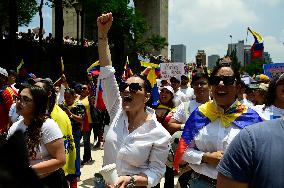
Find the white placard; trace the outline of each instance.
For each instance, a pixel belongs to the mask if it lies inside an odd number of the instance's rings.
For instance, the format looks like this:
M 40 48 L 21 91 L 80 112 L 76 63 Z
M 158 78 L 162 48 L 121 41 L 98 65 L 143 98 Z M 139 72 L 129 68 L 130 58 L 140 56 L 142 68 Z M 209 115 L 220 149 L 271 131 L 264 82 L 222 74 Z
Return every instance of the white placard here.
M 180 79 L 181 75 L 185 74 L 184 73 L 184 63 L 162 63 L 160 64 L 161 74 L 161 80 L 168 80 L 172 77 L 176 77 L 176 78 Z

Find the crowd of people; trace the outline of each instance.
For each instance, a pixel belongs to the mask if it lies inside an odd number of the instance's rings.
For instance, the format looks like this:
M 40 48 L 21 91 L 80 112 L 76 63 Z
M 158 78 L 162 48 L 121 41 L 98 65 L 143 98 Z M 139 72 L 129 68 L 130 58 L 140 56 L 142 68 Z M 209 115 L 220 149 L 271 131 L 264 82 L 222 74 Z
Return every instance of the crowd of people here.
M 201 68 L 193 72 L 191 76 L 187 74 L 167 80 L 159 80 L 159 96 L 158 101 L 152 101 L 152 87 L 147 77 L 146 71 L 122 80 L 115 78 L 115 70 L 112 66 L 111 56 L 108 41 L 108 33 L 111 28 L 113 18 L 111 13 L 101 15 L 97 20 L 98 32 L 98 43 L 100 70 L 96 75 L 90 73 L 86 76 L 87 82 L 74 84 L 67 81 L 66 76 L 62 75 L 61 79 L 55 83 L 50 78 L 31 78 L 17 83 L 17 72 L 0 68 L 0 139 L 1 145 L 5 145 L 19 131 L 23 133 L 26 142 L 26 149 L 29 160 L 29 166 L 37 175 L 41 184 L 47 187 L 67 187 L 76 188 L 81 166 L 92 162 L 90 137 L 92 130 L 96 143 L 93 147 L 104 150 L 103 166 L 115 164 L 118 175 L 118 179 L 112 185 L 107 182 L 104 186 L 109 188 L 120 187 L 156 187 L 174 188 L 174 177 L 178 176 L 179 186 L 183 188 L 221 188 L 236 187 L 240 188 L 255 187 L 283 187 L 284 181 L 282 177 L 284 170 L 283 160 L 284 150 L 282 146 L 284 139 L 283 129 L 284 101 L 284 74 L 274 79 L 270 79 L 264 75 L 256 76 L 254 83 L 246 84 L 241 78 L 240 71 L 231 66 L 230 58 L 224 58 L 208 75 L 207 68 Z M 160 185 L 161 177 L 165 177 L 165 185 Z M 83 140 L 84 150 L 80 151 L 81 140 Z

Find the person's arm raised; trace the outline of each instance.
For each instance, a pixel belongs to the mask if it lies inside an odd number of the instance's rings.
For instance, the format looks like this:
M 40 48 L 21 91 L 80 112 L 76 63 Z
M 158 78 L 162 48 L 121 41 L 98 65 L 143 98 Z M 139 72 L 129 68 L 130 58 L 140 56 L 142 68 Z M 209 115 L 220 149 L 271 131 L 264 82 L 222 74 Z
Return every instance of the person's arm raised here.
M 113 20 L 112 13 L 106 13 L 108 14 L 103 14 L 99 17 L 97 18 L 98 34 L 98 44 L 99 58 L 100 66 L 103 66 L 101 67 L 112 65 L 110 51 L 108 43 L 108 38 L 107 36 Z

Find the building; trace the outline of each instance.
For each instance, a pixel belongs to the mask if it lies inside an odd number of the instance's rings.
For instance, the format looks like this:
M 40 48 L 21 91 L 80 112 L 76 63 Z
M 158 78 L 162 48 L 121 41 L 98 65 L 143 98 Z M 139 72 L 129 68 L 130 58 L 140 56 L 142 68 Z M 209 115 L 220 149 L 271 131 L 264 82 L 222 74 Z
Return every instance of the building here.
M 198 50 L 196 57 L 196 61 L 197 67 L 203 66 L 207 66 L 206 59 L 206 54 L 204 50 Z
M 186 63 L 186 46 L 183 44 L 179 44 L 177 45 L 171 45 L 171 50 L 170 48 L 171 54 L 171 61 L 174 62 L 181 62 Z
M 208 69 L 213 69 L 213 67 L 217 64 L 215 63 L 219 60 L 217 59 L 220 59 L 220 56 L 215 54 L 213 55 L 208 56 L 208 66 L 207 64 Z
M 160 35 L 160 36 L 164 37 L 168 40 L 168 6 L 169 0 L 134 0 L 134 4 L 136 9 L 140 10 L 141 14 L 143 15 L 150 27 L 150 31 L 148 32 L 146 36 L 150 36 L 152 34 Z M 154 54 L 156 55 L 160 54 L 165 57 L 168 57 L 168 49 L 167 47 L 160 52 L 155 52 L 159 54 Z
M 239 40 L 241 41 L 237 41 L 239 42 L 237 43 L 228 44 L 228 49 L 227 54 L 230 55 L 233 50 L 236 50 L 236 55 L 238 59 L 238 63 L 239 61 L 242 67 L 243 66 L 245 65 L 244 58 L 244 40 Z
M 251 45 L 244 45 L 244 66 L 245 66 L 251 63 Z
M 265 63 L 268 64 L 272 63 L 272 58 L 271 58 L 269 53 L 267 52 L 263 52 L 263 58 Z
M 145 36 L 149 36 L 153 34 L 159 35 L 166 38 L 166 41 L 168 41 L 168 0 L 134 0 L 134 6 L 139 10 L 146 20 L 149 25 L 150 30 Z M 77 23 L 79 26 L 78 30 L 79 38 L 81 35 L 81 17 L 77 10 L 76 12 L 75 8 L 69 8 L 63 10 L 63 16 L 64 22 L 63 35 L 72 37 L 77 38 Z M 87 38 L 94 39 L 89 37 L 87 35 L 94 35 L 97 31 L 93 31 L 97 27 L 84 27 L 84 36 L 87 36 Z M 55 19 L 54 8 L 52 11 L 52 32 L 54 37 L 55 31 Z M 168 49 L 167 47 L 160 52 L 156 52 L 155 56 L 156 55 L 161 55 L 168 58 Z M 74 0 L 74 2 L 81 2 L 78 0 Z M 85 19 L 89 16 L 85 15 Z M 86 11 L 85 14 L 88 14 Z M 78 23 L 77 19 L 79 20 Z M 93 19 L 96 20 L 96 18 Z

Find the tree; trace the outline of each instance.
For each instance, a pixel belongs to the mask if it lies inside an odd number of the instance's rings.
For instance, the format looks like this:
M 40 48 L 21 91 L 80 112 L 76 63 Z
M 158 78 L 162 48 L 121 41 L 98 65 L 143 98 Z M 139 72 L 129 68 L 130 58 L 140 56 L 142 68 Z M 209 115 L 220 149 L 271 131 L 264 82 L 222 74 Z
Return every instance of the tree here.
M 112 53 L 116 57 L 113 61 L 114 66 L 116 66 L 117 70 L 120 71 L 123 69 L 124 64 L 127 54 L 130 58 L 130 60 L 132 63 L 135 58 L 137 52 L 153 53 L 156 50 L 160 50 L 168 45 L 165 38 L 157 35 L 153 35 L 149 37 L 145 37 L 145 33 L 150 29 L 146 21 L 143 17 L 140 12 L 133 7 L 129 6 L 129 0 L 106 0 L 102 1 L 92 0 L 87 0 L 85 5 L 86 9 L 86 26 L 91 31 L 86 35 L 91 37 L 91 39 L 97 40 L 96 35 L 97 37 L 96 19 L 101 13 L 112 12 L 114 17 L 114 21 L 111 29 L 109 35 L 109 40 L 110 44 L 113 44 Z M 134 64 L 130 63 L 131 68 L 137 69 L 141 68 L 139 64 Z
M 241 66 L 240 62 L 238 60 L 236 53 L 236 49 L 237 48 L 233 49 L 230 55 L 230 57 L 232 61 L 232 67 L 233 67 L 238 70 L 240 70 Z
M 251 76 L 260 74 L 263 74 L 263 64 L 265 64 L 264 60 L 261 58 L 255 58 L 257 59 L 253 59 L 250 64 L 249 64 L 245 67 L 245 71 Z

